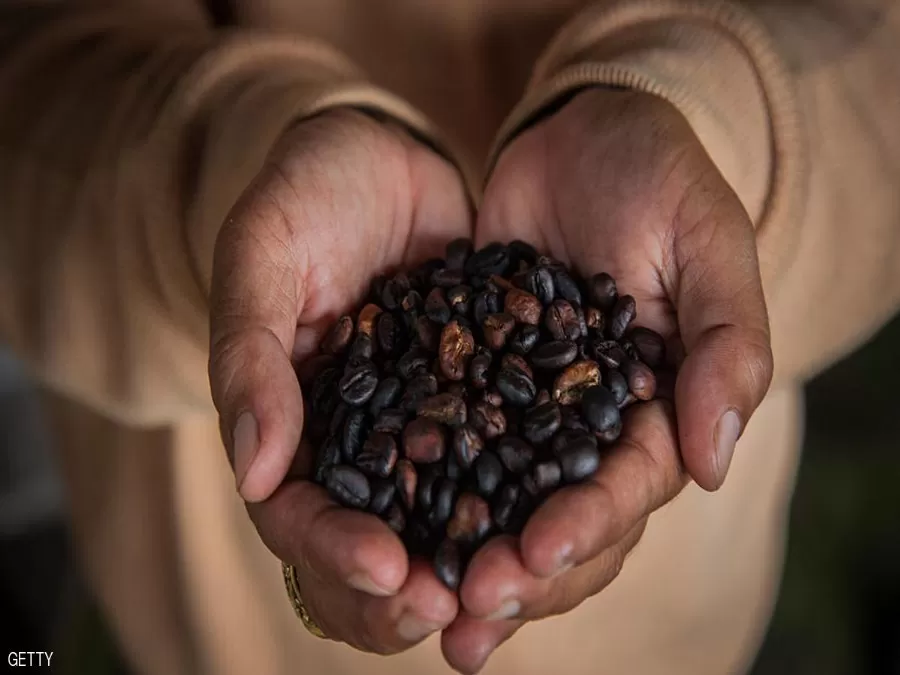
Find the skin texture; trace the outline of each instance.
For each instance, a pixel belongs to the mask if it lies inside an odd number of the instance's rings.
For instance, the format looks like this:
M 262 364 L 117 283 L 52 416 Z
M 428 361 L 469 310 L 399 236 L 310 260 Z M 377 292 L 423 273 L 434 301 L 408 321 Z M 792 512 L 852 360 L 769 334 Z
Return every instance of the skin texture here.
M 493 540 L 476 555 L 456 598 L 444 589 L 425 565 L 408 565 L 401 543 L 377 518 L 336 508 L 321 489 L 304 479 L 311 459 L 303 447 L 297 452 L 302 426 L 302 397 L 290 365 L 311 355 L 334 313 L 356 305 L 372 277 L 388 266 L 406 266 L 441 252 L 449 238 L 472 235 L 472 219 L 460 179 L 448 164 L 401 131 L 351 111 L 336 111 L 303 123 L 287 134 L 223 228 L 216 245 L 212 300 L 210 380 L 225 443 L 235 468 L 238 488 L 264 542 L 279 558 L 297 565 L 301 591 L 310 612 L 329 637 L 368 651 L 393 654 L 440 630 L 447 663 L 462 673 L 478 672 L 494 650 L 527 621 L 566 612 L 609 585 L 640 538 L 649 515 L 675 497 L 691 478 L 708 491 L 718 489 L 725 478 L 731 453 L 717 454 L 718 421 L 727 410 L 736 411 L 742 429 L 770 386 L 772 359 L 753 228 L 744 210 L 681 115 L 667 103 L 649 95 L 590 88 L 523 133 L 503 153 L 490 180 L 473 230 L 477 245 L 523 238 L 588 275 L 605 270 L 638 301 L 638 323 L 664 334 L 679 365 L 675 406 L 659 400 L 630 410 L 619 445 L 591 483 L 562 490 L 545 503 L 528 524 L 519 543 L 506 537 Z

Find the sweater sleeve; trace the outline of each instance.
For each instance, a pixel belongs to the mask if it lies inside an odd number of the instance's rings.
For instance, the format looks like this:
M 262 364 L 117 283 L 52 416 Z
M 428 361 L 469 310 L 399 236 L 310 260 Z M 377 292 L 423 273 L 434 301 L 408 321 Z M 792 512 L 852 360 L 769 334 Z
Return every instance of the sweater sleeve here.
M 237 197 L 259 169 L 276 138 L 291 123 L 335 106 L 358 106 L 391 117 L 425 138 L 434 137 L 428 121 L 403 101 L 368 83 L 356 67 L 326 45 L 284 36 L 212 29 L 202 21 L 179 21 L 145 12 L 80 8 L 78 3 L 37 3 L 4 5 L 0 12 L 0 148 L 0 339 L 9 344 L 47 386 L 130 425 L 157 425 L 212 411 L 206 368 L 208 344 L 207 309 L 213 245 L 219 226 Z
M 524 96 L 498 133 L 490 164 L 517 133 L 563 97 L 584 87 L 601 85 L 631 88 L 662 96 L 681 110 L 711 157 L 741 199 L 756 228 L 763 281 L 771 316 L 777 381 L 804 379 L 856 346 L 880 326 L 900 304 L 900 248 L 897 225 L 900 219 L 895 187 L 900 176 L 900 133 L 890 120 L 900 119 L 900 46 L 895 37 L 900 26 L 900 5 L 879 0 L 784 1 L 735 3 L 718 0 L 619 0 L 590 4 L 561 29 L 538 60 Z

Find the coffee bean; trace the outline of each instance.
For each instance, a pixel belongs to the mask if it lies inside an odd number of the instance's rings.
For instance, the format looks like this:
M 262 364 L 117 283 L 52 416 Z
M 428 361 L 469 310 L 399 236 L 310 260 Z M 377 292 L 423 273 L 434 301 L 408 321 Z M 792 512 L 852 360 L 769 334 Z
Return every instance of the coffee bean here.
M 502 357 L 500 365 L 501 369 L 508 369 L 515 370 L 525 375 L 530 379 L 534 379 L 533 371 L 527 361 L 520 355 L 513 353 L 507 353 Z
M 384 409 L 392 406 L 397 402 L 403 390 L 403 384 L 398 377 L 393 376 L 386 378 L 379 382 L 372 396 L 369 401 L 369 413 L 373 418 L 377 418 Z
M 338 386 L 340 376 L 340 372 L 337 368 L 329 367 L 324 369 L 316 378 L 313 384 L 311 392 L 311 408 L 316 415 L 327 416 L 332 415 L 340 400 Z
M 601 378 L 599 365 L 595 361 L 586 360 L 573 363 L 555 379 L 552 395 L 553 399 L 563 405 L 571 405 L 579 402 L 583 391 L 592 386 L 600 384 Z
M 504 436 L 499 441 L 497 447 L 497 453 L 504 467 L 513 474 L 521 474 L 528 470 L 534 457 L 534 449 L 525 441 L 515 436 Z
M 450 306 L 445 297 L 443 289 L 439 287 L 434 287 L 427 297 L 425 303 L 425 313 L 430 320 L 442 325 L 447 323 L 453 314 Z
M 436 270 L 432 273 L 431 282 L 436 286 L 443 288 L 451 288 L 460 284 L 466 279 L 463 270 L 445 268 Z
M 587 432 L 591 430 L 580 414 L 577 408 L 567 406 L 562 408 L 562 418 L 561 427 L 562 429 L 583 431 Z
M 447 300 L 452 310 L 459 315 L 466 316 L 469 312 L 471 303 L 472 291 L 471 287 L 464 285 L 458 285 L 447 291 Z
M 579 306 L 582 304 L 582 295 L 578 286 L 569 274 L 564 269 L 558 268 L 553 271 L 555 289 L 557 297 L 567 301 L 572 305 Z
M 584 309 L 586 327 L 595 334 L 602 335 L 605 329 L 605 318 L 602 312 L 594 307 L 590 306 Z
M 365 475 L 357 469 L 344 465 L 336 465 L 326 470 L 324 481 L 325 486 L 332 499 L 345 506 L 360 509 L 365 509 L 370 501 L 371 495 L 370 485 Z
M 368 507 L 369 511 L 378 515 L 386 514 L 392 505 L 396 489 L 394 481 L 381 478 L 376 478 L 370 481 L 371 485 L 371 498 Z
M 425 261 L 412 270 L 409 274 L 409 278 L 411 287 L 419 291 L 426 290 L 431 286 L 430 282 L 432 275 L 436 270 L 445 268 L 446 264 L 444 259 L 435 257 Z
M 488 451 L 483 451 L 478 456 L 473 465 L 473 472 L 475 488 L 480 495 L 486 498 L 491 496 L 497 488 L 503 477 L 503 466 L 500 460 L 495 453 Z
M 320 446 L 316 459 L 314 473 L 314 481 L 320 484 L 324 481 L 325 472 L 331 467 L 340 463 L 341 459 L 341 446 L 337 436 L 331 436 Z
M 580 322 L 574 308 L 568 301 L 559 299 L 554 301 L 547 311 L 545 318 L 545 325 L 548 330 L 555 339 L 561 341 L 575 341 L 582 337 Z
M 417 409 L 418 415 L 452 427 L 458 427 L 466 423 L 467 417 L 467 409 L 464 401 L 460 396 L 449 393 L 443 393 L 426 399 L 420 402 Z
M 521 355 L 526 355 L 537 345 L 540 338 L 540 331 L 536 326 L 524 325 L 517 328 L 509 341 L 509 347 L 515 353 Z
M 439 424 L 435 421 L 424 418 L 416 418 L 407 425 L 403 433 L 403 446 L 406 457 L 417 463 L 430 463 L 439 461 L 444 456 L 445 448 L 444 434 Z
M 614 396 L 605 386 L 593 386 L 584 391 L 581 401 L 581 406 L 583 415 L 593 431 L 603 433 L 619 424 L 621 420 L 617 403 Z
M 503 398 L 499 392 L 496 388 L 493 388 L 483 393 L 483 400 L 487 403 L 493 406 L 498 408 L 502 407 L 504 403 Z
M 655 397 L 656 391 L 656 378 L 652 369 L 647 365 L 639 361 L 629 360 L 622 364 L 622 373 L 628 383 L 628 387 L 631 392 L 638 400 L 645 401 L 651 400 Z
M 480 401 L 471 406 L 468 418 L 470 423 L 474 429 L 478 431 L 483 438 L 488 439 L 499 437 L 505 433 L 507 424 L 505 416 L 500 408 L 485 401 Z
M 434 465 L 428 465 L 421 468 L 418 477 L 416 495 L 416 503 L 422 512 L 426 513 L 430 511 L 433 507 L 438 485 L 443 477 L 438 467 Z
M 545 267 L 534 267 L 524 276 L 524 287 L 528 292 L 537 297 L 544 306 L 549 306 L 555 298 L 555 288 L 552 271 Z
M 396 435 L 401 433 L 409 415 L 405 410 L 397 408 L 389 408 L 381 411 L 375 419 L 373 427 L 373 431 Z
M 530 244 L 521 240 L 513 240 L 508 246 L 511 257 L 516 264 L 523 263 L 528 266 L 534 265 L 539 255 L 536 249 Z
M 515 327 L 515 320 L 511 315 L 503 313 L 489 315 L 482 324 L 482 329 L 488 346 L 491 350 L 496 351 L 503 349 L 507 340 Z
M 435 574 L 440 582 L 451 591 L 457 591 L 461 580 L 461 558 L 458 546 L 455 542 L 450 539 L 445 539 L 438 547 L 434 557 L 434 561 L 433 565 Z
M 634 298 L 630 295 L 626 295 L 618 298 L 614 307 L 611 312 L 609 321 L 607 327 L 607 333 L 609 337 L 616 340 L 620 339 L 624 335 L 630 324 L 636 318 L 636 303 Z
M 513 288 L 507 292 L 504 304 L 504 311 L 520 323 L 535 326 L 539 325 L 543 308 L 537 297 L 525 291 Z
M 428 515 L 429 524 L 433 528 L 437 528 L 445 524 L 450 518 L 453 512 L 457 491 L 457 486 L 456 481 L 448 478 L 442 478 L 434 491 L 433 505 L 431 510 Z
M 474 356 L 470 362 L 469 367 L 469 380 L 474 387 L 478 389 L 484 389 L 489 385 L 488 374 L 492 359 L 490 353 L 481 353 Z
M 446 262 L 446 267 L 451 270 L 464 270 L 467 259 L 472 255 L 473 251 L 472 241 L 467 238 L 458 238 L 447 244 L 445 252 Z
M 468 470 L 472 465 L 484 447 L 484 441 L 472 425 L 467 424 L 459 427 L 455 430 L 452 443 L 455 457 L 457 462 L 461 469 Z
M 505 532 L 509 524 L 520 495 L 520 487 L 516 484 L 506 484 L 497 492 L 494 498 L 491 511 L 493 521 L 497 528 Z
M 405 314 L 416 312 L 422 308 L 424 304 L 424 302 L 420 294 L 416 290 L 408 291 L 401 301 L 400 305 Z
M 340 317 L 327 334 L 321 345 L 321 349 L 324 354 L 337 355 L 343 352 L 348 346 L 353 335 L 353 318 L 345 315 Z
M 560 370 L 571 364 L 575 360 L 578 355 L 578 350 L 577 346 L 574 342 L 566 341 L 552 341 L 539 346 L 530 354 L 530 359 L 535 368 L 546 370 Z
M 451 518 L 447 525 L 447 536 L 454 541 L 471 545 L 480 541 L 489 533 L 491 526 L 491 519 L 490 508 L 487 502 L 479 496 L 471 493 L 464 493 L 458 498 Z
M 367 473 L 386 478 L 393 470 L 398 458 L 398 447 L 393 436 L 382 433 L 374 432 L 369 435 L 364 444 L 362 451 L 356 459 L 356 466 Z
M 523 431 L 526 439 L 535 445 L 539 445 L 549 440 L 557 431 L 561 425 L 562 417 L 559 405 L 553 402 L 549 402 L 531 409 L 526 413 L 523 424 Z
M 417 483 L 418 475 L 414 464 L 409 459 L 401 459 L 396 463 L 395 470 L 395 483 L 399 497 L 406 509 L 411 512 L 415 506 L 417 490 Z
M 604 431 L 599 431 L 595 433 L 597 439 L 605 444 L 609 445 L 617 441 L 621 434 L 623 426 L 621 420 L 618 424 Z
M 357 329 L 358 333 L 366 335 L 371 339 L 375 339 L 375 329 L 376 321 L 383 311 L 377 304 L 369 303 L 363 307 L 358 316 L 357 323 Z
M 534 496 L 545 494 L 555 489 L 560 484 L 562 477 L 562 473 L 560 463 L 554 460 L 548 460 L 537 463 L 533 466 L 530 474 L 531 482 L 536 491 Z
M 570 443 L 558 455 L 563 480 L 567 483 L 578 483 L 593 475 L 598 469 L 600 465 L 600 453 L 596 447 L 586 440 L 579 440 Z
M 597 360 L 608 368 L 619 368 L 622 363 L 628 359 L 626 354 L 619 343 L 614 340 L 597 340 L 592 345 L 591 351 Z
M 508 269 L 510 262 L 510 257 L 508 247 L 496 242 L 488 245 L 472 254 L 465 263 L 465 272 L 469 275 L 489 277 L 494 274 L 503 275 Z
M 375 352 L 372 339 L 367 335 L 363 333 L 358 333 L 351 345 L 348 354 L 348 362 L 359 362 L 371 360 Z
M 628 389 L 628 384 L 624 376 L 619 370 L 611 369 L 607 371 L 604 382 L 605 386 L 610 390 L 617 405 L 621 406 L 629 392 Z
M 393 314 L 386 312 L 382 312 L 375 320 L 375 336 L 380 351 L 385 354 L 392 356 L 398 354 L 401 346 L 401 327 L 396 320 Z
M 408 380 L 414 376 L 418 371 L 426 371 L 431 362 L 431 358 L 427 351 L 422 348 L 412 348 L 401 356 L 396 365 L 397 374 L 404 379 Z
M 387 512 L 383 517 L 386 523 L 391 530 L 398 534 L 402 533 L 406 526 L 406 517 L 402 508 L 397 503 L 393 503 L 389 508 Z
M 650 329 L 643 327 L 635 327 L 629 332 L 629 337 L 634 344 L 640 360 L 652 368 L 658 368 L 664 365 L 666 356 L 665 347 L 665 342 L 661 335 Z
M 474 352 L 474 337 L 470 329 L 461 324 L 457 317 L 449 322 L 444 328 L 441 335 L 439 350 L 439 361 L 442 373 L 450 380 L 458 381 L 464 378 L 468 362 Z
M 512 368 L 503 368 L 498 374 L 496 380 L 497 387 L 505 402 L 515 406 L 524 407 L 531 405 L 536 394 L 536 388 L 533 380 L 520 370 Z
M 590 433 L 588 429 L 581 430 L 579 429 L 563 429 L 552 440 L 551 445 L 551 449 L 554 455 L 558 457 L 570 444 L 579 443 L 583 441 L 591 444 L 594 448 L 598 447 L 598 441 L 595 435 Z
M 343 458 L 347 463 L 352 463 L 360 453 L 366 432 L 366 414 L 364 410 L 359 408 L 355 408 L 349 412 L 343 428 L 341 449 Z
M 421 373 L 410 379 L 403 393 L 399 406 L 409 412 L 415 412 L 422 401 L 427 398 L 434 395 L 438 390 L 438 384 L 437 379 L 432 373 Z
M 589 281 L 588 286 L 590 301 L 600 309 L 605 312 L 610 311 L 618 299 L 617 289 L 615 280 L 609 275 L 605 273 L 593 275 Z

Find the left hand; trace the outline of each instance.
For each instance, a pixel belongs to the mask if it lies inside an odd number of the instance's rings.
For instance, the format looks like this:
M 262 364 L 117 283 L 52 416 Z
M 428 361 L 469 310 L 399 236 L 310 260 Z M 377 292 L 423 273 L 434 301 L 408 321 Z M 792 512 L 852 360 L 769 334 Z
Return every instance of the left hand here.
M 773 369 L 767 313 L 760 280 L 754 229 L 742 205 L 680 113 L 666 101 L 650 95 L 595 88 L 578 94 L 556 113 L 520 135 L 502 154 L 488 185 L 476 228 L 476 244 L 522 239 L 572 265 L 586 276 L 605 270 L 617 280 L 620 291 L 636 297 L 639 324 L 660 332 L 681 361 L 675 389 L 675 409 L 662 400 L 636 406 L 626 415 L 623 435 L 592 482 L 558 492 L 533 515 L 518 542 L 505 536 L 492 540 L 474 557 L 460 590 L 463 612 L 443 633 L 442 647 L 449 664 L 462 673 L 474 673 L 483 666 L 492 652 L 526 622 L 568 611 L 609 585 L 640 538 L 649 515 L 675 497 L 691 478 L 706 490 L 717 490 L 724 481 L 738 437 L 769 387 Z

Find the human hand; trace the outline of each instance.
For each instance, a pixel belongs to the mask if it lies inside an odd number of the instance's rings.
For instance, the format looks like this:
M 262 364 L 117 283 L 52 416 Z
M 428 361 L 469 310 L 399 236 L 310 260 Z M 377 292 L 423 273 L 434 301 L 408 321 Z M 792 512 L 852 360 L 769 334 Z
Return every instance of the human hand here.
M 334 505 L 323 489 L 307 480 L 311 464 L 309 448 L 300 445 L 303 416 L 302 392 L 292 366 L 312 356 L 335 312 L 355 306 L 368 288 L 371 278 L 388 266 L 406 266 L 441 253 L 447 240 L 470 235 L 471 216 L 462 181 L 451 165 L 399 128 L 351 110 L 335 110 L 299 124 L 285 134 L 258 176 L 234 208 L 216 241 L 211 304 L 210 383 L 224 441 L 235 470 L 237 487 L 264 543 L 282 560 L 296 566 L 299 589 L 311 615 L 328 637 L 367 651 L 387 654 L 403 650 L 449 624 L 457 613 L 457 598 L 443 587 L 426 564 L 409 564 L 402 542 L 380 519 Z
M 773 373 L 767 314 L 759 274 L 754 229 L 740 202 L 679 112 L 664 100 L 649 95 L 596 88 L 579 93 L 560 110 L 521 135 L 502 154 L 489 183 L 476 226 L 476 244 L 522 238 L 588 275 L 603 271 L 615 277 L 621 291 L 637 298 L 637 323 L 662 333 L 679 364 L 674 406 L 660 400 L 636 406 L 626 414 L 622 436 L 592 482 L 557 492 L 532 516 L 519 541 L 504 537 L 492 540 L 474 556 L 460 589 L 461 615 L 443 632 L 442 645 L 447 661 L 460 672 L 477 672 L 496 648 L 526 622 L 565 612 L 605 588 L 617 575 L 627 555 L 640 539 L 649 514 L 674 498 L 691 478 L 708 491 L 722 486 L 739 434 L 767 391 Z

